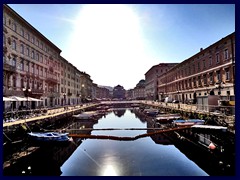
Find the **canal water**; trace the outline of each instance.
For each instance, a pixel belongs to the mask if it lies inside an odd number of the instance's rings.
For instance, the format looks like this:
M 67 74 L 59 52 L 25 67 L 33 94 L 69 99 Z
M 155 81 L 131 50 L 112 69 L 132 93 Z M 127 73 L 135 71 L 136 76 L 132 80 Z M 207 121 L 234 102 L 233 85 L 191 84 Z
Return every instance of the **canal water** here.
M 74 150 L 64 163 L 62 163 L 59 174 L 62 176 L 209 176 L 206 172 L 184 154 L 169 140 L 164 136 L 159 134 L 151 137 L 150 136 L 133 140 L 122 140 L 100 139 L 86 139 L 78 141 L 73 141 L 76 145 Z M 122 130 L 94 130 L 90 131 L 91 135 L 102 135 L 124 137 L 135 137 L 139 135 L 147 133 L 147 130 L 125 130 L 128 128 L 148 128 L 148 122 L 140 119 L 129 109 L 116 109 L 97 121 L 89 122 L 89 120 L 75 122 L 73 126 L 93 128 L 96 129 L 117 128 Z

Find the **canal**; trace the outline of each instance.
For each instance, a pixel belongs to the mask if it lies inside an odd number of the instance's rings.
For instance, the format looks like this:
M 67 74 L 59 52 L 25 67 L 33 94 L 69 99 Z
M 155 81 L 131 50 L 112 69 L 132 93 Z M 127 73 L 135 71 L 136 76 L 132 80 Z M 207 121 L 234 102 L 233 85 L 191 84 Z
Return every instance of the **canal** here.
M 182 149 L 177 146 L 175 142 L 165 134 L 158 134 L 132 140 L 124 140 L 124 138 L 119 140 L 105 139 L 89 139 L 73 138 L 69 144 L 60 146 L 52 145 L 37 147 L 36 151 L 22 158 L 10 166 L 4 169 L 4 175 L 31 175 L 46 176 L 50 175 L 57 176 L 200 176 L 223 175 L 218 170 L 217 164 L 211 163 L 211 160 L 190 147 L 186 151 L 186 147 Z M 111 111 L 97 120 L 75 120 L 70 122 L 64 127 L 67 129 L 75 129 L 74 133 L 89 134 L 98 136 L 131 137 L 135 137 L 139 135 L 148 133 L 150 130 L 146 130 L 151 122 L 141 118 L 135 114 L 133 110 L 129 109 L 118 108 Z M 81 130 L 85 128 L 89 129 L 87 131 Z
M 106 175 L 129 176 L 207 176 L 208 174 L 199 167 L 191 160 L 190 160 L 182 153 L 169 141 L 161 135 L 160 139 L 152 139 L 151 137 L 147 137 L 131 141 L 106 140 L 98 139 L 89 139 L 83 140 L 81 144 L 61 167 L 62 172 L 61 176 L 102 176 Z M 127 109 L 122 109 L 120 110 L 115 110 L 106 116 L 99 119 L 98 123 L 94 124 L 93 128 L 99 129 L 110 128 L 147 128 L 147 121 L 143 121 L 136 117 L 134 113 Z M 138 135 L 146 133 L 146 130 L 105 130 L 103 131 L 92 131 L 92 135 L 104 135 L 126 137 L 134 137 Z

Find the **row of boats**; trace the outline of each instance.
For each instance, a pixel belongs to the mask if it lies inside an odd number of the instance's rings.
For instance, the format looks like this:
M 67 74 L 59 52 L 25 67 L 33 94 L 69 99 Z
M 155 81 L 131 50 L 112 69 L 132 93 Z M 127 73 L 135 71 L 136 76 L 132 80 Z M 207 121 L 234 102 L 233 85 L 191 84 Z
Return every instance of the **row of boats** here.
M 199 119 L 183 119 L 181 115 L 177 114 L 171 114 L 159 111 L 158 109 L 150 108 L 148 109 L 144 109 L 143 112 L 145 114 L 148 116 L 153 117 L 153 119 L 157 122 L 167 124 L 165 123 L 172 124 L 174 126 L 190 126 L 197 125 L 195 124 L 201 125 L 205 123 L 205 120 Z

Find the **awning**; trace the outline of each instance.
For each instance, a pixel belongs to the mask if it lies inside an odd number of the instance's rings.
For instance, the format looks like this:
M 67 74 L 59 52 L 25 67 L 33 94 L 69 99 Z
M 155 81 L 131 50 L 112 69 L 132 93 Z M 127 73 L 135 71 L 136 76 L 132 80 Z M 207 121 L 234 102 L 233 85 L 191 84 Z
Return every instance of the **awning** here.
M 8 97 L 15 100 L 12 101 L 27 101 L 27 98 L 23 97 L 13 96 Z
M 3 101 L 18 101 L 14 99 L 9 97 L 3 97 Z
M 43 101 L 41 99 L 31 98 L 33 97 L 28 97 L 27 100 L 30 101 Z

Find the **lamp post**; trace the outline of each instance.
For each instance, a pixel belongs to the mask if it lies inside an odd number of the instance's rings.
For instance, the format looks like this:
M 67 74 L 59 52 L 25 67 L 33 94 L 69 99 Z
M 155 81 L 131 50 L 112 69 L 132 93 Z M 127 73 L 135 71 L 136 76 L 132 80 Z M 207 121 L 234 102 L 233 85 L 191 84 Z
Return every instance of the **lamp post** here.
M 219 101 L 218 104 L 221 105 L 221 89 L 225 88 L 224 87 L 224 82 L 220 81 L 218 83 L 217 82 L 215 86 L 218 90 Z
M 221 98 L 221 89 L 225 88 L 224 87 L 224 85 L 225 83 L 221 81 L 220 82 L 215 85 L 215 86 L 218 90 L 218 94 Z
M 22 89 L 24 93 L 24 94 L 27 99 L 27 109 L 29 109 L 29 103 L 28 98 L 30 94 L 31 90 L 30 88 L 24 88 Z
M 82 97 L 81 99 L 82 103 L 85 97 L 84 95 L 85 93 L 84 92 L 85 84 L 82 84 L 81 87 L 81 97 Z

